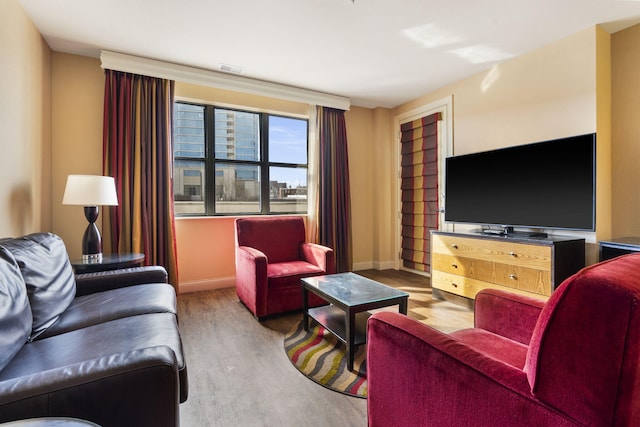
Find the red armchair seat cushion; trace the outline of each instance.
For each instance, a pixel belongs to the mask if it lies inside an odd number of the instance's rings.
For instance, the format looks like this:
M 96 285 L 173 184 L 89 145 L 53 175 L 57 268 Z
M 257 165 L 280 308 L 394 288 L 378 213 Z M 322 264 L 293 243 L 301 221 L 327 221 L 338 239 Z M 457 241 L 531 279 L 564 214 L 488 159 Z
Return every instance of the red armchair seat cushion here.
M 272 289 L 289 286 L 300 286 L 300 279 L 306 277 L 325 274 L 325 272 L 319 267 L 304 261 L 290 261 L 288 262 L 282 262 L 267 265 L 268 286 Z

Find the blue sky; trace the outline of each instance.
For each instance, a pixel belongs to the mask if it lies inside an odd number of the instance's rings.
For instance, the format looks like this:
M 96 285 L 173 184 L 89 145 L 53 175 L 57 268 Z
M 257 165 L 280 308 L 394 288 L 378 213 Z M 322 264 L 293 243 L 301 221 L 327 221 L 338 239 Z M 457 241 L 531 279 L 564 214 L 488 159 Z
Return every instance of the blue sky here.
M 271 116 L 269 126 L 269 149 L 270 147 L 269 160 L 272 162 L 299 163 L 306 163 L 307 161 L 307 126 L 308 121 L 275 116 Z M 277 168 L 271 169 L 271 173 L 270 179 L 280 182 L 286 182 L 289 186 L 296 187 L 300 185 L 306 186 L 306 170 L 296 169 Z

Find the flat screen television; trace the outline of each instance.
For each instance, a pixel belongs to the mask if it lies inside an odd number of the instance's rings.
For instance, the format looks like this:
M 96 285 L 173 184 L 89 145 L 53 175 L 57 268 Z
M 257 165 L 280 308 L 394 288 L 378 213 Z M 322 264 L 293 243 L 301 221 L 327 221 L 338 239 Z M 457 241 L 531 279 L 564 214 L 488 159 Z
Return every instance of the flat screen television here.
M 500 226 L 497 231 L 491 227 L 484 227 L 485 231 L 500 234 L 514 233 L 514 226 L 529 229 L 556 229 L 595 231 L 595 210 L 596 134 L 594 133 L 446 158 L 445 181 L 445 221 L 457 223 L 471 223 L 489 226 Z

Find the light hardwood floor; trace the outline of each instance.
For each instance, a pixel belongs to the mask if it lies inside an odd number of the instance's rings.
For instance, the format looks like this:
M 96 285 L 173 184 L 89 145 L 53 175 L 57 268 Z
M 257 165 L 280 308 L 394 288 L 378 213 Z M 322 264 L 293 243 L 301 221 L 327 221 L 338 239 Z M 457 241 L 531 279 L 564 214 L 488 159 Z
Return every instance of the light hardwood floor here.
M 329 390 L 313 382 L 298 372 L 286 357 L 283 346 L 283 335 L 301 319 L 300 313 L 278 316 L 259 323 L 239 301 L 233 288 L 179 295 L 178 300 L 178 313 L 189 378 L 189 398 L 180 408 L 181 427 L 225 426 L 367 426 L 366 400 L 348 396 Z M 449 302 L 432 299 L 428 278 L 401 271 L 389 270 L 382 271 L 368 270 L 357 273 L 410 293 L 408 315 L 445 332 L 472 326 L 473 315 L 469 309 Z

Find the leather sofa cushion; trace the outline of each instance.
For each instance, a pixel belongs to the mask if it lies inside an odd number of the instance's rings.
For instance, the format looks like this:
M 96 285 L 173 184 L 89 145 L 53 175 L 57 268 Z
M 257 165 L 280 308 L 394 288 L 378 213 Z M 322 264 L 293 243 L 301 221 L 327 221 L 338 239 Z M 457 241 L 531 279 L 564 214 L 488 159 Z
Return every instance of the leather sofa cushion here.
M 170 313 L 177 316 L 175 291 L 173 287 L 165 283 L 151 283 L 114 289 L 76 297 L 66 311 L 60 315 L 57 321 L 36 339 L 40 339 L 118 319 L 133 316 L 152 313 Z
M 76 286 L 73 272 L 64 243 L 61 238 L 51 233 L 37 233 L 1 242 L 0 245 L 9 250 L 15 258 L 19 266 L 27 291 L 33 317 L 33 322 L 30 340 L 35 338 L 55 322 L 60 314 L 65 311 L 75 297 Z
M 27 294 L 19 268 L 12 254 L 0 246 L 0 363 L 0 372 L 9 363 L 24 345 L 31 331 L 32 319 Z
M 137 350 L 159 346 L 169 346 L 175 354 L 179 372 L 185 368 L 182 346 L 175 314 L 158 313 L 124 318 L 84 328 L 47 338 L 26 343 L 0 374 L 0 382 L 20 377 L 25 377 L 47 371 L 54 370 L 96 359 L 102 359 Z

